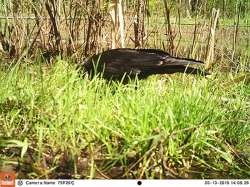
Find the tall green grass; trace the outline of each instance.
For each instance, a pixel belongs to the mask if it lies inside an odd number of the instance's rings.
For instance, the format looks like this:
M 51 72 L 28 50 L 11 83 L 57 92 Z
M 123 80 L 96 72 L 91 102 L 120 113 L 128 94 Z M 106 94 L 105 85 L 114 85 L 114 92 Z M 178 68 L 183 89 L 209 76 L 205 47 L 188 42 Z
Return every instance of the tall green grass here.
M 7 70 L 0 71 L 0 146 L 1 168 L 11 165 L 18 170 L 18 176 L 26 178 L 232 178 L 243 178 L 250 177 L 250 152 L 249 148 L 250 136 L 249 110 L 250 106 L 250 86 L 248 82 L 243 80 L 235 82 L 237 75 L 224 75 L 218 74 L 208 78 L 183 74 L 160 76 L 153 76 L 146 80 L 139 81 L 135 80 L 126 85 L 115 82 L 108 82 L 97 77 L 91 80 L 86 77 L 80 76 L 75 67 L 64 61 L 58 60 L 54 65 L 35 65 L 19 64 Z

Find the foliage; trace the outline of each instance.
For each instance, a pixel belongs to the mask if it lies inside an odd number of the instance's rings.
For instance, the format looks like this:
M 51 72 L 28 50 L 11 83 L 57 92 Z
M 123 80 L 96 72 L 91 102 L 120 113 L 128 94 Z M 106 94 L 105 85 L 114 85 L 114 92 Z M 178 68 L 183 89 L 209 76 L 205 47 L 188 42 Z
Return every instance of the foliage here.
M 249 121 L 250 99 L 249 68 L 250 62 L 249 37 L 250 5 L 248 0 L 207 0 L 177 1 L 168 1 L 164 4 L 162 0 L 123 1 L 126 47 L 134 47 L 137 42 L 139 47 L 152 48 L 160 48 L 167 51 L 171 38 L 173 55 L 195 58 L 206 61 L 211 54 L 212 74 L 211 78 L 206 78 L 183 75 L 153 76 L 143 81 L 132 81 L 126 85 L 115 82 L 107 82 L 97 77 L 91 80 L 76 71 L 72 61 L 82 61 L 82 57 L 112 47 L 112 42 L 117 42 L 120 23 L 112 21 L 113 1 L 41 0 L 29 0 L 17 1 L 1 0 L 0 8 L 0 95 L 0 170 L 10 165 L 17 171 L 20 178 L 168 178 L 249 178 L 250 164 L 250 128 Z M 220 9 L 219 24 L 213 26 L 214 20 L 212 14 L 213 8 Z M 138 2 L 145 3 L 140 8 Z
M 245 79 L 238 80 L 236 75 L 215 75 L 209 79 L 185 75 L 176 75 L 163 77 L 153 76 L 144 81 L 132 81 L 127 85 L 111 82 L 107 82 L 97 77 L 92 80 L 80 77 L 74 66 L 59 59 L 54 65 L 35 65 L 20 64 L 6 71 L 1 71 L 0 112 L 0 121 L 2 129 L 0 135 L 6 139 L 0 152 L 5 161 L 17 161 L 21 153 L 14 151 L 14 147 L 22 147 L 22 158 L 19 162 L 22 166 L 19 172 L 20 176 L 28 178 L 60 178 L 64 177 L 77 178 L 169 178 L 245 178 L 250 176 L 249 169 L 249 152 L 246 148 L 250 142 L 249 109 L 249 84 L 246 79 L 249 75 L 244 75 Z M 19 142 L 26 138 L 24 145 Z

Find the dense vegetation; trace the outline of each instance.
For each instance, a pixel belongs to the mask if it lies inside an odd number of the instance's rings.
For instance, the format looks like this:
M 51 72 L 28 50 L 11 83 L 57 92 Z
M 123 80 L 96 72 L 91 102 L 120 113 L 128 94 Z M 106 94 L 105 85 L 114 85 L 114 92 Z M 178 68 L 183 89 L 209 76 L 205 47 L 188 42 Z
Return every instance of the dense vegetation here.
M 228 1 L 190 1 L 197 2 L 193 8 L 187 1 L 181 1 L 177 4 L 173 1 L 149 1 L 139 0 L 133 3 L 125 1 L 124 5 L 125 39 L 125 46 L 159 48 L 170 51 L 172 54 L 200 59 L 206 62 L 206 67 L 213 75 L 204 77 L 181 74 L 152 76 L 145 80 L 132 80 L 126 85 L 116 82 L 107 82 L 99 77 L 90 80 L 87 75 L 80 75 L 75 63 L 81 61 L 83 57 L 114 45 L 118 48 L 121 44 L 118 25 L 113 22 L 109 15 L 112 3 L 116 5 L 117 1 L 53 1 L 32 1 L 6 1 L 1 1 L 1 14 L 10 18 L 1 19 L 0 35 L 0 171 L 16 171 L 19 178 L 189 178 L 250 178 L 250 77 L 249 72 L 250 64 L 249 35 L 249 0 Z M 139 16 L 137 22 L 133 23 L 134 16 Z M 141 1 L 144 5 L 138 6 Z M 55 20 L 57 25 L 52 25 Z

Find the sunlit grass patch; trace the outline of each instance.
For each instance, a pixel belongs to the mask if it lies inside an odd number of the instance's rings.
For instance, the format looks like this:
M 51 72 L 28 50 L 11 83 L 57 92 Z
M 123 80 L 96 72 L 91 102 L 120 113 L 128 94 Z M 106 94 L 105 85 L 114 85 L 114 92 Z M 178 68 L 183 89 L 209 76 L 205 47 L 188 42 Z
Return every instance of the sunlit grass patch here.
M 132 81 L 126 85 L 115 82 L 108 82 L 97 77 L 91 80 L 78 74 L 74 66 L 59 59 L 55 64 L 47 66 L 39 64 L 35 65 L 20 64 L 8 70 L 0 72 L 0 99 L 1 149 L 0 153 L 2 166 L 19 163 L 18 173 L 20 177 L 33 178 L 136 178 L 225 178 L 233 177 L 245 178 L 250 176 L 249 169 L 250 162 L 249 157 L 250 152 L 248 148 L 250 131 L 249 120 L 249 84 L 245 78 L 235 82 L 238 75 L 234 74 L 228 76 L 218 73 L 208 78 L 196 76 L 179 74 L 162 76 L 151 76 L 148 80 L 138 81 Z

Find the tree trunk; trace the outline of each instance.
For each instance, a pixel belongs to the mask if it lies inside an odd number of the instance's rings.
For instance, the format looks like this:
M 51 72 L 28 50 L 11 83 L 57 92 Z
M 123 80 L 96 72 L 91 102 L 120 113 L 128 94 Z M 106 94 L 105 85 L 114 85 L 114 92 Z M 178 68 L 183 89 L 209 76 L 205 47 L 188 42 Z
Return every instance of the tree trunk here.
M 123 4 L 123 0 L 113 0 L 113 1 L 111 4 L 109 14 L 111 15 L 112 21 L 111 37 L 112 39 L 112 48 L 122 47 L 123 49 L 125 46 L 125 32 L 124 23 Z
M 135 48 L 142 47 L 144 46 L 145 29 L 144 27 L 145 11 L 145 0 L 138 0 L 137 7 L 137 11 L 135 16 L 134 27 L 134 31 L 135 39 L 134 37 Z
M 173 54 L 174 48 L 174 36 L 172 30 L 170 19 L 170 9 L 169 9 L 167 0 L 163 0 L 165 8 L 165 22 L 166 30 L 166 34 L 168 38 L 168 51 L 171 53 L 169 54 Z

